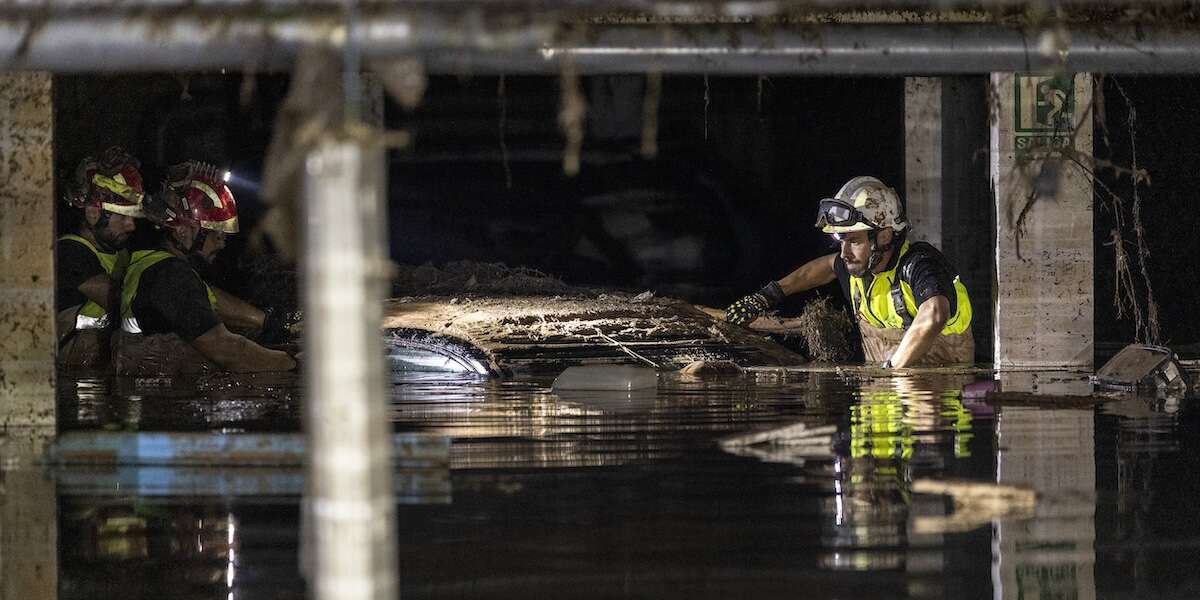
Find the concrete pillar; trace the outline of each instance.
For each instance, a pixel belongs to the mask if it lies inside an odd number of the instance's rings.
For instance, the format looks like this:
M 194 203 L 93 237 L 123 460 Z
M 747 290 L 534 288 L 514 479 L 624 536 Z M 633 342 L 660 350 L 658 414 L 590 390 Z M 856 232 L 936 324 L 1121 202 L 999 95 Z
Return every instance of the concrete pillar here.
M 308 156 L 306 181 L 305 308 L 311 324 L 305 331 L 307 408 L 306 426 L 311 444 L 309 479 L 311 522 L 311 584 L 316 599 L 389 600 L 397 597 L 394 488 L 392 484 L 390 426 L 385 411 L 384 352 L 380 329 L 387 252 L 382 231 L 386 224 L 383 147 L 352 141 L 330 140 L 323 142 Z
M 1033 519 L 1011 519 L 998 521 L 993 528 L 993 597 L 997 600 L 1028 598 L 1074 598 L 1088 600 L 1095 599 L 1095 493 L 1096 479 L 1094 415 L 1093 410 L 1045 410 L 1021 407 L 1004 407 L 997 415 L 996 432 L 999 442 L 997 482 L 1004 484 L 1030 486 L 1038 492 L 1038 502 Z
M 0 439 L 0 457 L 4 457 L 0 469 L 0 599 L 58 598 L 57 497 L 55 482 L 39 463 L 44 455 L 46 446 L 54 440 L 54 427 L 9 427 Z
M 0 332 L 0 426 L 25 425 L 53 425 L 55 421 L 54 386 L 56 341 L 54 327 L 54 198 L 52 144 L 53 127 L 52 76 L 47 73 L 0 73 L 0 181 L 5 182 L 0 188 Z
M 977 359 L 984 362 L 991 361 L 991 319 L 994 248 L 992 241 L 994 226 L 992 194 L 989 183 L 987 153 L 989 145 L 987 78 L 982 76 L 957 77 L 910 77 L 905 79 L 905 200 L 908 219 L 913 228 L 910 239 L 926 241 L 941 249 L 958 271 L 969 291 L 974 309 L 973 330 L 975 334 Z
M 905 81 L 905 185 L 906 211 L 915 239 L 926 241 L 941 249 L 943 228 L 942 215 L 943 200 L 942 187 L 942 79 L 935 77 L 907 77 Z
M 1089 156 L 1092 151 L 1092 77 L 1088 74 L 1047 76 L 992 74 L 997 112 L 991 135 L 991 173 L 996 205 L 996 251 L 995 362 L 998 367 L 1092 367 L 1094 350 L 1093 221 L 1093 184 L 1090 177 L 1051 148 L 1066 148 Z

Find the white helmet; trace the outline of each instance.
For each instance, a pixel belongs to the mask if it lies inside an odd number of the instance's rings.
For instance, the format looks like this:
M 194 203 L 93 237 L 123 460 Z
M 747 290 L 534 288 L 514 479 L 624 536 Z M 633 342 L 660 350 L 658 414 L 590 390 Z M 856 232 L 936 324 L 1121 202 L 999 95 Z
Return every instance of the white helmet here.
M 897 193 L 877 178 L 869 176 L 859 176 L 850 180 L 831 198 L 824 199 L 820 202 L 817 225 L 826 233 L 843 233 L 884 229 L 889 227 L 898 232 L 905 230 L 908 225 Z

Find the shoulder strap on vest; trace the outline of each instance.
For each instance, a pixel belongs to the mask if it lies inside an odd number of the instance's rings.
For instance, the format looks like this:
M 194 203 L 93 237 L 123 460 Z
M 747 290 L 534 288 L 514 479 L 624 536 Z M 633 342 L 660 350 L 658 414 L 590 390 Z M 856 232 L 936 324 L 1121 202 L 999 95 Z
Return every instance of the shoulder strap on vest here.
M 905 241 L 900 250 L 901 254 L 897 260 L 889 292 L 895 311 L 902 321 L 906 330 L 915 319 L 906 306 L 902 285 L 907 259 L 913 255 L 912 250 L 920 247 L 923 242 L 909 242 Z
M 899 276 L 897 275 L 894 279 L 889 294 L 896 312 L 903 322 L 904 328 L 910 327 L 914 319 L 908 310 L 906 306 Z

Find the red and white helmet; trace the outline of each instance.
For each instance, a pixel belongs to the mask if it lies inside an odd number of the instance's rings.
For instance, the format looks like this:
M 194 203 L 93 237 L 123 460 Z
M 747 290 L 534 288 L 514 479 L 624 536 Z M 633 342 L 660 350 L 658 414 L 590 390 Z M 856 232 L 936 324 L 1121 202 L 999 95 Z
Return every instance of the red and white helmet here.
M 193 161 L 188 161 L 169 168 L 159 196 L 147 210 L 147 217 L 159 225 L 173 225 L 181 223 L 194 223 L 205 229 L 232 234 L 239 232 L 236 202 L 231 191 L 225 183 L 224 172 L 209 164 Z
M 143 217 L 143 202 L 145 198 L 143 180 L 138 169 L 140 165 L 139 161 L 119 146 L 113 146 L 104 151 L 99 157 L 88 157 L 82 160 L 76 170 L 73 189 L 66 197 L 66 202 L 73 207 L 80 208 L 95 206 L 110 212 L 135 217 Z

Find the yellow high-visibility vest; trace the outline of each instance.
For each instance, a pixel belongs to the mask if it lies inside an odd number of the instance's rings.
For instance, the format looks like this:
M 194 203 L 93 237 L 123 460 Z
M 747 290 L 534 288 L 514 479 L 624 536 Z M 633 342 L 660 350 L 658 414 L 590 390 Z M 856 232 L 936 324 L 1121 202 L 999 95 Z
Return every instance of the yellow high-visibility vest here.
M 170 253 L 160 250 L 138 250 L 133 253 L 122 285 L 121 302 L 122 330 L 128 333 L 139 334 L 143 332 L 141 327 L 132 311 L 132 305 L 137 294 L 141 276 L 148 268 L 166 259 L 174 257 Z M 210 305 L 215 312 L 217 308 L 217 300 L 212 288 L 204 281 Z
M 107 311 L 100 305 L 87 298 L 76 314 L 75 324 L 75 330 L 100 329 L 107 329 L 110 320 Z M 58 237 L 58 241 L 72 241 L 82 245 L 95 255 L 105 272 L 111 277 L 121 254 L 127 254 L 123 251 L 116 253 L 108 253 L 99 251 L 89 240 L 77 235 L 69 234 Z
M 850 276 L 850 285 L 852 302 L 857 315 L 872 326 L 883 329 L 905 329 L 911 324 L 918 310 L 915 297 L 909 284 L 900 277 L 899 270 L 911 245 L 906 241 L 902 246 L 894 267 L 889 270 L 873 275 L 869 284 L 864 284 L 864 277 Z M 962 333 L 971 325 L 972 309 L 968 293 L 957 274 L 954 279 L 955 297 L 949 300 L 956 303 L 956 311 L 941 331 L 942 336 Z

